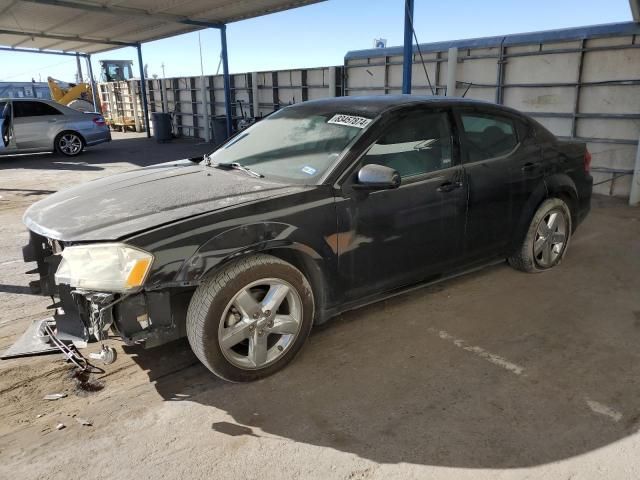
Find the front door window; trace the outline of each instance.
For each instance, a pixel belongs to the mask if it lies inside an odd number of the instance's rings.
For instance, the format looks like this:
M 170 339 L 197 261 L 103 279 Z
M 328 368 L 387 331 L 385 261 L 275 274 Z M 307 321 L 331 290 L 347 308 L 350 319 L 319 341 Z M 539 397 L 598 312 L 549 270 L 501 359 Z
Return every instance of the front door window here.
M 412 112 L 401 117 L 389 127 L 388 131 L 384 134 L 370 147 L 363 160 L 363 165 L 370 164 L 378 164 L 390 167 L 397 171 L 405 182 L 409 178 L 422 175 L 452 166 L 452 139 L 447 112 Z

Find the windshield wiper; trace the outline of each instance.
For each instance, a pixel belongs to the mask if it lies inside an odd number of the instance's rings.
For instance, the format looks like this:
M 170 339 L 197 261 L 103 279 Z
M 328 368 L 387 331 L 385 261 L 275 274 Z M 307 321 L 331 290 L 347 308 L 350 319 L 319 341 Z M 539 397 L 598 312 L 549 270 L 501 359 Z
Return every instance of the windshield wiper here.
M 228 163 L 220 163 L 212 164 L 212 166 L 222 168 L 233 169 L 242 171 L 248 174 L 258 178 L 262 178 L 265 176 L 257 172 L 253 171 L 247 167 L 240 164 L 236 162 L 232 162 Z

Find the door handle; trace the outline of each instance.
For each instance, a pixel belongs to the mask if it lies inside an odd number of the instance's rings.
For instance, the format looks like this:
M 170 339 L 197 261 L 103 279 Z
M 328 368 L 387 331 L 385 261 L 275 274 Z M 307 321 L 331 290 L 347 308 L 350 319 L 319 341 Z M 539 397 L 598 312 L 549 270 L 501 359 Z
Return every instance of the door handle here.
M 53 123 L 57 122 L 57 119 L 49 119 L 48 121 L 49 123 Z
M 437 189 L 438 192 L 450 192 L 458 188 L 462 187 L 462 182 L 456 181 L 455 182 L 447 181 L 440 185 Z
M 532 171 L 536 170 L 540 166 L 539 163 L 535 162 L 528 162 L 524 164 L 521 169 L 523 172 Z

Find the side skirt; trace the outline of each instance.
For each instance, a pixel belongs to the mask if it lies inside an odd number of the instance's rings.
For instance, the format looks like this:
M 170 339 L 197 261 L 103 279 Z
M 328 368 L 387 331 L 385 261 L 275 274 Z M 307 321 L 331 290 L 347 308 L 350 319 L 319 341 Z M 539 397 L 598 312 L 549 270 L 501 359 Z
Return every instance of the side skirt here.
M 488 267 L 504 263 L 506 258 L 501 257 L 490 261 L 484 261 L 472 267 L 458 270 L 446 275 L 440 275 L 435 277 L 431 277 L 421 282 L 401 287 L 385 292 L 371 295 L 355 302 L 351 302 L 337 307 L 320 311 L 316 318 L 315 325 L 319 325 L 323 324 L 332 318 L 346 312 L 354 310 L 401 295 L 408 293 L 437 284 L 481 270 Z

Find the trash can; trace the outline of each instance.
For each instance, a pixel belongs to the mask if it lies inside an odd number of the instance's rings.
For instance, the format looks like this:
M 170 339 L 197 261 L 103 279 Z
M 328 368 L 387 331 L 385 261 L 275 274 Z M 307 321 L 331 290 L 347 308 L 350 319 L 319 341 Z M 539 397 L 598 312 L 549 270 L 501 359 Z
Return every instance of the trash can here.
M 172 138 L 171 114 L 167 113 L 157 112 L 152 112 L 152 122 L 154 134 L 154 137 L 158 143 L 169 142 Z
M 222 115 L 218 115 L 212 118 L 213 132 L 213 140 L 215 145 L 219 145 L 225 141 L 228 137 L 227 132 L 226 120 L 226 116 Z

